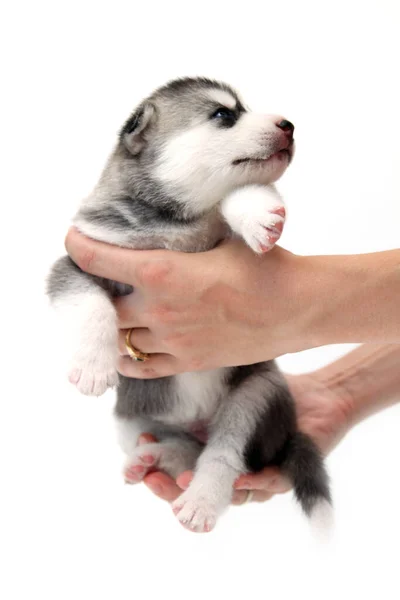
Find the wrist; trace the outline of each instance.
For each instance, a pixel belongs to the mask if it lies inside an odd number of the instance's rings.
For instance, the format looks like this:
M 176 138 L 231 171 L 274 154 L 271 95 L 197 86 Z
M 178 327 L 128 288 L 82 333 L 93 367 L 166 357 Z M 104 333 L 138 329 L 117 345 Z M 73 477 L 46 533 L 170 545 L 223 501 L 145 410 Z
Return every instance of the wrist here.
M 358 361 L 352 370 L 347 387 L 354 397 L 352 416 L 352 423 L 356 424 L 368 418 L 377 412 L 396 404 L 400 401 L 400 372 L 399 368 L 400 354 L 400 345 L 396 344 L 378 345 L 373 344 L 363 346 L 357 349 L 358 355 Z
M 271 344 L 271 336 L 274 335 L 274 342 L 275 356 L 303 351 L 316 346 L 314 331 L 316 327 L 317 314 L 314 295 L 316 294 L 314 266 L 308 257 L 294 254 L 279 247 L 275 248 L 265 256 L 265 265 L 267 272 L 267 278 L 262 273 L 259 280 L 264 282 L 259 297 L 261 301 L 259 314 L 263 316 L 259 324 L 260 332 L 268 331 L 268 335 L 265 339 L 268 350 Z M 271 322 L 271 309 L 264 299 L 270 296 L 271 283 L 275 284 L 275 279 L 277 286 L 275 290 L 281 313 L 278 308 L 276 327 Z M 277 260 L 277 269 L 271 268 L 271 261 Z M 273 277 L 278 269 L 278 277 Z
M 330 364 L 313 373 L 313 377 L 332 392 L 334 398 L 338 398 L 342 409 L 346 416 L 350 428 L 375 413 L 400 401 L 400 371 L 398 367 L 400 359 L 400 344 L 364 344 Z

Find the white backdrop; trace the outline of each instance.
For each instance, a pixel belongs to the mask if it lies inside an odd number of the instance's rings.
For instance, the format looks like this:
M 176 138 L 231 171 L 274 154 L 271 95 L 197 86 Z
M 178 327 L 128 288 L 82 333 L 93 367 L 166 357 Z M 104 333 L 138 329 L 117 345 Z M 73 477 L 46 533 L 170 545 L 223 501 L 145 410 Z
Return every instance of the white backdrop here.
M 238 87 L 251 107 L 285 115 L 296 124 L 297 156 L 280 186 L 289 206 L 289 219 L 280 243 L 294 252 L 316 254 L 369 252 L 399 247 L 400 205 L 399 29 L 400 11 L 398 0 L 299 1 L 227 2 L 50 2 L 39 1 L 3 4 L 0 20 L 2 107 L 0 118 L 1 169 L 2 321 L 3 364 L 0 427 L 2 490 L 0 501 L 3 599 L 35 598 L 47 599 L 196 598 L 304 597 L 318 599 L 371 597 L 398 598 L 399 502 L 400 406 L 380 414 L 354 430 L 327 461 L 333 478 L 337 528 L 333 543 L 323 548 L 314 542 L 289 493 L 264 504 L 231 509 L 212 535 L 192 535 L 179 527 L 168 507 L 143 488 L 124 487 L 120 475 L 121 457 L 115 441 L 111 416 L 113 394 L 95 400 L 81 396 L 66 383 L 55 323 L 43 295 L 43 279 L 52 261 L 63 252 L 63 238 L 78 200 L 90 191 L 113 144 L 117 130 L 136 103 L 154 87 L 175 76 L 200 74 L 221 78 Z M 280 363 L 288 371 L 299 373 L 323 365 L 349 348 L 336 346 L 281 358 Z

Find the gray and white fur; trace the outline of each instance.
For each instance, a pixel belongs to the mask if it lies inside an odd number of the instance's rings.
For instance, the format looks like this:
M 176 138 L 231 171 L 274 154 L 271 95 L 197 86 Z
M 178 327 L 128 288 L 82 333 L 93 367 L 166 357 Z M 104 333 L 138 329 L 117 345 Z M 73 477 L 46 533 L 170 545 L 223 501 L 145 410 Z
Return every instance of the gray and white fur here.
M 189 487 L 173 504 L 174 513 L 183 525 L 194 531 L 210 531 L 219 515 L 230 503 L 233 483 L 241 473 L 258 471 L 269 465 L 278 465 L 292 482 L 296 496 L 306 514 L 311 516 L 331 502 L 328 481 L 320 452 L 310 438 L 298 431 L 294 403 L 284 379 L 273 361 L 237 367 L 190 373 L 150 380 L 126 378 L 118 374 L 117 318 L 112 298 L 133 292 L 131 286 L 87 275 L 66 255 L 54 264 L 48 280 L 48 293 L 53 304 L 73 327 L 75 344 L 69 378 L 83 394 L 102 395 L 108 387 L 117 386 L 116 417 L 122 449 L 126 453 L 125 476 L 131 483 L 139 478 L 133 467 L 158 468 L 175 477 L 185 470 L 194 469 L 194 477 Z M 285 217 L 283 202 L 273 184 L 284 173 L 293 156 L 293 124 L 279 116 L 256 114 L 245 107 L 236 92 L 225 84 L 203 78 L 187 78 L 173 81 L 157 90 L 140 105 L 122 127 L 117 143 L 93 192 L 83 202 L 74 220 L 75 226 L 89 237 L 127 248 L 146 249 L 164 248 L 187 252 L 206 251 L 228 236 L 240 236 L 257 254 L 269 250 L 279 237 Z M 151 432 L 160 443 L 136 446 L 140 432 Z M 207 442 L 194 434 L 193 429 L 200 422 L 207 428 Z

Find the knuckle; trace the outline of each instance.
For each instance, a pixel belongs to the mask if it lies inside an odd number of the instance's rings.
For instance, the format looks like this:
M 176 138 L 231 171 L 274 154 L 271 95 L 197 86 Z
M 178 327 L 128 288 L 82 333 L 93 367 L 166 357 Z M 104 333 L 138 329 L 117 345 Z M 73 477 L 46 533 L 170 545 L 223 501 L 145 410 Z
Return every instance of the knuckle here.
M 168 260 L 163 260 L 161 261 L 148 261 L 139 266 L 137 270 L 137 276 L 138 280 L 143 286 L 153 288 L 161 286 L 165 283 L 171 271 L 171 266 Z
M 119 297 L 114 300 L 114 304 L 116 312 L 118 319 L 119 328 L 126 330 L 130 328 L 133 324 L 137 325 L 137 319 L 138 311 L 136 308 L 135 299 L 133 295 L 129 296 L 125 296 Z
M 198 371 L 205 370 L 206 368 L 206 363 L 205 359 L 201 357 L 197 357 L 189 361 L 187 367 L 189 371 Z
M 153 368 L 151 367 L 142 367 L 140 371 L 140 376 L 144 379 L 149 379 L 157 377 L 159 377 L 159 373 Z
M 159 304 L 150 309 L 148 316 L 151 323 L 154 324 L 159 324 L 166 325 L 175 322 L 176 318 L 176 311 L 172 309 L 172 308 L 165 304 Z
M 178 332 L 174 332 L 166 335 L 163 340 L 165 347 L 176 350 L 183 350 L 191 348 L 193 345 L 193 340 L 186 333 Z
M 118 319 L 119 327 L 124 329 L 128 329 L 128 326 L 122 327 L 132 319 L 132 311 L 124 304 L 120 304 L 115 302 L 114 304 L 116 308 L 116 311 Z
M 122 375 L 126 377 L 138 379 L 149 379 L 154 378 L 159 376 L 157 372 L 153 367 L 141 365 L 139 366 L 132 362 L 130 359 L 125 358 L 120 360 L 118 366 L 118 372 Z
M 76 257 L 74 257 L 74 260 L 81 269 L 86 272 L 90 272 L 91 268 L 95 262 L 96 254 L 94 250 L 84 247 L 79 249 Z
M 127 377 L 133 377 L 137 375 L 134 372 L 135 370 L 133 362 L 125 356 L 119 358 L 117 369 L 120 374 Z
M 68 254 L 74 262 L 81 270 L 90 272 L 91 267 L 98 258 L 94 248 L 93 247 L 93 241 L 86 238 L 77 232 L 69 230 L 65 240 L 65 247 Z

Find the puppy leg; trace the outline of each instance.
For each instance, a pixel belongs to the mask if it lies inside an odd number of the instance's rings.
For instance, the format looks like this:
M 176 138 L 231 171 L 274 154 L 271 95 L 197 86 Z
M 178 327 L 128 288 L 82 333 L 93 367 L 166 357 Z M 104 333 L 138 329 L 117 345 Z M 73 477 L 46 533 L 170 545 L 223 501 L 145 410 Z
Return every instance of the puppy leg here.
M 109 388 L 116 385 L 118 381 L 118 374 L 116 369 L 118 358 L 118 332 L 116 311 L 107 292 L 98 285 L 91 277 L 80 270 L 68 257 L 64 257 L 55 264 L 48 280 L 48 294 L 54 307 L 60 315 L 66 330 L 66 337 L 69 341 L 71 354 L 69 373 L 69 379 L 78 389 L 82 394 L 100 396 Z
M 229 505 L 233 491 L 233 484 L 237 477 L 246 470 L 246 451 L 248 443 L 257 427 L 258 420 L 265 410 L 274 393 L 274 388 L 269 380 L 267 371 L 267 378 L 256 373 L 247 377 L 239 385 L 236 381 L 231 394 L 224 401 L 218 413 L 208 442 L 198 461 L 194 477 L 189 487 L 173 504 L 173 511 L 182 525 L 194 531 L 201 532 L 210 531 L 214 526 L 219 515 Z M 240 367 L 234 370 L 245 369 L 244 373 L 252 372 L 250 367 Z
M 221 212 L 231 228 L 236 234 L 240 235 L 253 250 L 258 253 L 263 253 L 268 251 L 273 247 L 280 237 L 283 229 L 286 213 L 283 201 L 273 186 L 250 185 L 240 188 L 228 195 L 221 203 Z
M 123 470 L 125 482 L 132 484 L 140 482 L 149 471 L 160 470 L 168 474 L 175 479 L 178 475 L 187 470 L 193 470 L 203 447 L 201 443 L 182 432 L 182 434 L 161 426 L 149 420 L 143 419 L 126 419 L 117 417 L 117 423 L 120 445 L 126 455 L 126 459 Z M 151 433 L 156 437 L 158 443 L 148 443 L 137 446 L 137 439 L 142 432 Z

